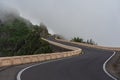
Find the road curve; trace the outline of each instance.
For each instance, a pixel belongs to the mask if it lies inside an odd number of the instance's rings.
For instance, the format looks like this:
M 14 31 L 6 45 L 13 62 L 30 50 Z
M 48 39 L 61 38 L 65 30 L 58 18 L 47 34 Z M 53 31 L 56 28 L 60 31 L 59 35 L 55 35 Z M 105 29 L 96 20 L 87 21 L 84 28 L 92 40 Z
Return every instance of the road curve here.
M 112 55 L 113 55 L 113 52 L 111 51 L 102 50 L 98 49 L 91 48 L 78 45 L 70 43 L 58 41 L 54 40 L 54 41 L 64 44 L 77 47 L 82 48 L 85 54 L 79 56 L 75 56 L 70 58 L 67 58 L 62 60 L 52 61 L 45 63 L 42 64 L 42 63 L 24 70 L 24 72 L 22 72 L 20 76 L 21 80 L 114 80 L 114 79 L 107 75 L 103 69 L 103 65 L 108 58 Z M 53 40 L 52 38 L 51 40 Z

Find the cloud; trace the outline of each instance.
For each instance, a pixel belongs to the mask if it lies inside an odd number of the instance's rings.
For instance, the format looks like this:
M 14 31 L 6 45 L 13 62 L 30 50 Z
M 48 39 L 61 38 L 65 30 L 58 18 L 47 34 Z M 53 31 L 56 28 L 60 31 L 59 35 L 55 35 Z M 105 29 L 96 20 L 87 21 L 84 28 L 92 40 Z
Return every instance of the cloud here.
M 19 17 L 20 15 L 18 11 L 14 8 L 13 8 L 10 6 L 0 3 L 0 20 L 5 21 L 8 19 L 12 18 L 13 17 Z
M 118 37 L 120 33 L 119 31 L 120 27 L 120 1 L 118 0 L 3 0 L 4 4 L 14 7 L 20 12 L 21 16 L 23 16 L 26 18 L 31 20 L 34 24 L 38 24 L 41 22 L 45 23 L 46 25 L 56 33 L 61 34 L 68 38 L 69 39 L 75 36 L 77 36 L 81 37 L 85 39 L 89 39 L 91 38 L 95 40 L 99 45 L 112 46 L 120 46 L 120 38 Z

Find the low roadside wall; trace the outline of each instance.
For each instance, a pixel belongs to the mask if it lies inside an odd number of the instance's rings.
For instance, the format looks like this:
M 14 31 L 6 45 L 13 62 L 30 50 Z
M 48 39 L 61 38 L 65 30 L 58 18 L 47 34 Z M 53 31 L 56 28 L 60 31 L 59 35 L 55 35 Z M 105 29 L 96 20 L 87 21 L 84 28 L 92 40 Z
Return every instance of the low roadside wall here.
M 68 46 L 58 43 L 44 39 L 42 39 L 49 42 L 49 43 L 54 45 L 57 46 L 67 49 L 72 50 L 72 51 L 63 52 L 51 53 L 45 54 L 31 55 L 21 56 L 7 57 L 1 57 L 0 60 L 0 67 L 6 66 L 10 66 L 23 64 L 37 62 L 49 60 L 62 58 L 66 57 L 75 56 L 73 55 L 78 55 L 83 51 L 79 48 L 73 47 L 72 46 Z
M 107 50 L 118 51 L 120 51 L 120 48 L 116 47 L 107 47 L 101 46 L 93 45 L 82 43 L 74 42 L 65 40 L 59 39 L 56 38 L 56 40 L 65 42 L 69 42 L 75 44 L 84 46 L 94 48 Z

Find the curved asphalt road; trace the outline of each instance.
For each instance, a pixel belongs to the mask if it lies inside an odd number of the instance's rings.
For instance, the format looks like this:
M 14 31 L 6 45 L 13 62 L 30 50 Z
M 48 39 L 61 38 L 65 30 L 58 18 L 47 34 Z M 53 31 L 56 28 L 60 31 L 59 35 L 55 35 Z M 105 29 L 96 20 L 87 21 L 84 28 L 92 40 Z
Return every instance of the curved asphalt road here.
M 83 49 L 83 50 L 85 54 L 79 56 L 75 56 L 70 58 L 68 58 L 61 60 L 51 62 L 32 67 L 24 71 L 21 76 L 21 80 L 114 80 L 111 78 L 104 72 L 103 67 L 104 62 L 114 53 L 112 51 L 108 51 L 102 50 L 91 48 L 86 47 L 73 44 L 65 42 L 62 42 L 54 40 L 54 41 L 68 45 L 75 46 Z

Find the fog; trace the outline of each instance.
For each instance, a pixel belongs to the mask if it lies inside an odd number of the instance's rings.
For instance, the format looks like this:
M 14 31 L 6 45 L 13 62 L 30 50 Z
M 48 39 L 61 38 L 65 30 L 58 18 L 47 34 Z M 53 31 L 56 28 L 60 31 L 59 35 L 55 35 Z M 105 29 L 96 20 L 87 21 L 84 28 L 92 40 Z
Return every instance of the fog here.
M 64 36 L 68 39 L 70 39 L 73 37 L 77 36 L 86 39 L 84 40 L 92 38 L 95 41 L 100 45 L 107 46 L 111 46 L 120 47 L 120 36 L 119 38 L 120 30 L 120 1 L 118 0 L 0 0 L 0 4 L 3 6 L 6 6 L 10 8 L 7 10 L 15 9 L 13 12 L 16 10 L 21 13 L 20 14 L 20 15 L 28 19 L 34 24 L 38 24 L 41 22 L 43 22 L 49 29 L 51 33 L 55 33 L 60 34 Z M 1 5 L 0 8 L 1 9 Z M 1 14 L 1 11 L 0 12 Z
M 0 3 L 0 20 L 3 22 L 9 19 L 12 19 L 14 17 L 19 17 L 20 16 L 19 12 L 15 9 L 11 7 L 9 7 L 6 5 L 4 5 Z

